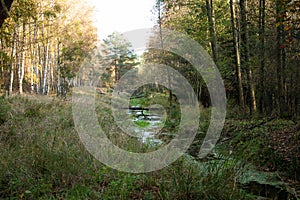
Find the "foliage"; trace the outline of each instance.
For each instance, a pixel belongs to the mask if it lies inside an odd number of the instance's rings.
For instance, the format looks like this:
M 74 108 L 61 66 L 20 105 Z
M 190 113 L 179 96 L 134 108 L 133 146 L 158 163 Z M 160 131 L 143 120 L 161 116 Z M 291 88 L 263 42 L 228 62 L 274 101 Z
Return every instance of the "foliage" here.
M 300 70 L 299 66 L 299 1 L 277 0 L 232 1 L 232 7 L 226 1 L 200 0 L 157 0 L 156 9 L 158 16 L 158 26 L 173 29 L 186 34 L 199 43 L 212 55 L 217 52 L 217 66 L 223 78 L 229 102 L 227 120 L 220 139 L 213 151 L 204 159 L 198 160 L 197 156 L 210 123 L 211 113 L 209 92 L 201 76 L 190 63 L 177 55 L 162 50 L 148 49 L 143 56 L 143 62 L 166 64 L 174 68 L 189 81 L 202 105 L 198 132 L 192 145 L 184 155 L 171 165 L 161 170 L 145 174 L 131 174 L 116 171 L 103 165 L 92 157 L 84 148 L 75 130 L 70 102 L 58 99 L 38 96 L 0 98 L 0 199 L 256 199 L 295 199 L 299 191 L 300 171 L 299 83 Z M 47 94 L 57 91 L 58 95 L 64 94 L 68 86 L 84 85 L 85 77 L 75 77 L 82 63 L 89 61 L 89 54 L 95 47 L 97 40 L 96 31 L 91 19 L 92 9 L 87 1 L 75 0 L 15 0 L 9 17 L 0 30 L 0 89 L 8 90 L 11 96 L 11 89 L 22 94 L 22 85 L 26 92 Z M 102 78 L 102 83 L 110 87 L 110 93 L 123 74 L 133 69 L 138 73 L 138 57 L 131 48 L 131 44 L 119 33 L 112 33 L 104 42 L 100 66 L 105 68 Z M 130 105 L 148 107 L 158 103 L 165 109 L 167 116 L 159 140 L 165 145 L 173 138 L 181 119 L 180 106 L 175 96 L 165 87 L 152 84 L 141 87 L 131 96 Z M 153 151 L 157 148 L 150 144 L 144 144 L 137 138 L 132 137 L 123 132 L 116 124 L 111 108 L 112 97 L 106 94 L 96 96 L 96 109 L 99 123 L 112 143 L 125 150 L 142 153 Z M 252 94 L 257 102 L 259 113 L 252 112 Z M 146 121 L 135 121 L 135 124 L 143 128 L 150 124 Z M 244 106 L 239 100 L 238 89 L 243 90 Z M 237 65 L 241 65 L 241 82 L 238 81 Z M 213 36 L 215 36 L 217 48 L 213 48 Z M 231 16 L 230 7 L 235 9 L 235 15 Z M 173 78 L 173 74 L 168 74 L 166 81 Z M 120 103 L 126 100 L 116 98 Z M 215 30 L 215 35 L 211 35 L 211 30 Z M 151 38 L 150 43 L 158 38 Z M 187 127 L 190 122 L 184 122 Z
M 85 1 L 54 0 L 56 1 L 15 0 L 11 9 L 10 16 L 5 22 L 0 30 L 0 45 L 1 58 L 1 82 L 0 86 L 4 89 L 9 91 L 9 95 L 17 89 L 21 95 L 24 87 L 24 92 L 48 94 L 54 92 L 62 93 L 61 89 L 62 85 L 74 85 L 74 79 L 79 68 L 88 55 L 94 48 L 97 40 L 96 31 L 91 18 L 91 9 Z
M 267 157 L 271 155 L 261 154 L 260 149 L 254 149 L 255 137 L 250 137 L 251 133 L 244 136 L 247 140 L 238 134 L 240 130 L 253 126 L 257 126 L 256 133 L 263 134 L 263 130 L 259 131 L 259 122 L 231 121 L 227 123 L 224 134 L 231 134 L 236 137 L 229 142 L 218 144 L 213 154 L 204 160 L 198 161 L 186 154 L 167 168 L 146 174 L 130 174 L 116 171 L 103 165 L 93 158 L 84 148 L 79 139 L 74 128 L 71 111 L 71 105 L 58 99 L 24 98 L 18 96 L 10 99 L 5 98 L 0 100 L 10 106 L 10 114 L 5 123 L 0 124 L 0 145 L 2 150 L 0 154 L 2 159 L 0 163 L 0 199 L 57 199 L 61 198 L 74 199 L 165 199 L 258 199 L 238 184 L 250 180 L 248 175 L 253 174 L 245 164 L 251 161 L 263 167 L 264 161 L 260 155 Z M 111 120 L 110 124 L 102 124 L 105 132 L 109 132 L 111 140 L 122 148 L 137 152 L 147 152 L 146 146 L 141 146 L 140 142 L 130 139 L 121 133 L 115 126 L 109 104 L 110 100 L 107 96 L 99 95 L 96 107 L 100 124 L 102 119 Z M 291 122 L 278 121 L 268 122 L 264 130 L 275 131 L 290 126 Z M 204 111 L 203 119 L 209 118 L 210 111 Z M 230 156 L 228 150 L 233 150 Z M 36 108 L 37 114 L 32 113 Z M 266 175 L 259 175 L 260 179 Z M 248 157 L 244 155 L 252 155 Z
M 221 1 L 187 0 L 182 1 L 176 0 L 158 0 L 156 8 L 157 20 L 157 25 L 163 27 L 169 28 L 184 33 L 202 45 L 204 49 L 214 56 L 213 50 L 211 30 L 215 32 L 216 43 L 217 65 L 224 81 L 228 98 L 233 105 L 239 104 L 244 114 L 248 113 L 252 114 L 256 112 L 256 105 L 262 116 L 272 114 L 287 118 L 299 115 L 299 107 L 296 102 L 299 102 L 299 82 L 295 82 L 299 77 L 299 67 L 296 66 L 299 61 L 299 38 L 298 36 L 300 20 L 298 11 L 299 9 L 299 2 L 286 0 L 282 1 L 258 0 L 254 1 L 232 1 L 235 12 L 234 20 L 236 27 L 231 28 L 231 15 L 229 1 Z M 145 55 L 146 60 L 170 65 L 180 71 L 190 82 L 203 105 L 210 106 L 209 95 L 206 91 L 206 87 L 197 73 L 192 70 L 193 66 L 185 63 L 182 59 L 176 56 L 150 49 Z M 239 64 L 237 62 L 233 34 L 235 30 L 240 37 L 237 41 L 238 53 L 240 57 Z M 237 64 L 241 67 L 241 76 L 238 78 Z M 211 14 L 213 23 L 210 22 L 209 14 Z M 243 93 L 240 100 L 238 94 Z M 213 13 L 209 13 L 211 9 Z M 244 108 L 242 104 L 246 105 Z
M 127 71 L 133 69 L 133 67 L 139 64 L 137 60 L 137 56 L 131 48 L 131 44 L 130 43 L 124 36 L 117 32 L 114 32 L 105 39 L 103 40 L 104 42 L 103 47 L 104 45 L 103 54 L 104 52 L 104 56 L 102 59 L 103 64 L 107 70 L 105 74 L 109 78 L 106 81 L 114 83 L 111 85 L 114 85 Z M 109 80 L 112 79 L 114 80 Z
M 140 127 L 144 128 L 149 126 L 150 124 L 150 122 L 141 120 L 137 120 L 139 121 L 134 121 L 134 123 Z
M 299 146 L 299 128 L 293 121 L 285 120 L 266 119 L 264 120 L 229 120 L 225 126 L 224 135 L 225 138 L 230 138 L 228 145 L 226 141 L 223 146 L 224 150 L 228 152 L 228 148 L 234 156 L 260 167 L 267 171 L 271 171 L 278 170 L 282 171 L 285 176 L 288 176 L 293 179 L 299 180 L 299 169 L 297 166 L 299 163 L 299 155 L 297 146 Z

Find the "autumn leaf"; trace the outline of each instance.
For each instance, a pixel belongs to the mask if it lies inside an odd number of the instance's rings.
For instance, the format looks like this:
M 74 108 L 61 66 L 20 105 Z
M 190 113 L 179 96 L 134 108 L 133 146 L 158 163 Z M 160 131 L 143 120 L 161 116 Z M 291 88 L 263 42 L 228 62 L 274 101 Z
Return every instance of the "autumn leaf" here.
M 292 27 L 290 26 L 286 26 L 288 27 L 285 27 L 286 32 L 287 31 L 292 30 Z

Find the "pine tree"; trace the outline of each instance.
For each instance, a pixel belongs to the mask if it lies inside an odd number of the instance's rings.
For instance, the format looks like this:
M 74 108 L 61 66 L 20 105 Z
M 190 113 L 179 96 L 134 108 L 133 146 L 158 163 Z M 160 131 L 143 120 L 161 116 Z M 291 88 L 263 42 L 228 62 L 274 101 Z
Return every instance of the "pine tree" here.
M 131 48 L 131 43 L 121 34 L 117 32 L 114 32 L 105 39 L 104 40 L 104 51 L 103 49 L 104 56 L 103 60 L 105 65 L 107 69 L 107 73 L 105 74 L 109 74 L 110 78 L 114 78 L 114 80 L 113 81 L 115 85 L 121 77 L 129 70 L 140 63 L 137 60 L 137 56 Z

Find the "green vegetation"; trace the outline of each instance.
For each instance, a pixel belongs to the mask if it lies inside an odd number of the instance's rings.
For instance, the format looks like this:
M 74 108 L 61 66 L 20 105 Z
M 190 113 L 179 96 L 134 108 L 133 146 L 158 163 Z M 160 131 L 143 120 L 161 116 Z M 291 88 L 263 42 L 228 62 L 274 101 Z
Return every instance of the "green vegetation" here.
M 0 144 L 1 148 L 0 157 L 0 199 L 7 199 L 256 199 L 260 196 L 273 195 L 292 199 L 296 186 L 286 180 L 299 179 L 299 162 L 294 160 L 300 135 L 298 128 L 293 136 L 294 144 L 285 145 L 286 149 L 274 145 L 273 139 L 280 136 L 279 132 L 284 129 L 286 137 L 291 137 L 288 133 L 297 127 L 294 122 L 286 120 L 249 121 L 234 119 L 228 119 L 221 139 L 213 153 L 203 160 L 199 160 L 187 154 L 171 165 L 159 171 L 145 174 L 131 174 L 116 171 L 105 166 L 93 158 L 83 147 L 75 130 L 72 118 L 70 103 L 55 99 L 41 102 L 38 98 L 25 98 L 16 96 L 12 98 L 2 98 L 0 106 L 1 116 L 5 116 L 0 125 Z M 142 152 L 146 151 L 140 142 L 122 135 L 117 137 L 120 130 L 112 128 L 112 124 L 106 123 L 103 128 L 109 131 L 109 138 L 125 149 Z M 99 95 L 97 107 L 99 119 L 104 118 L 113 120 L 109 106 L 109 97 Z M 192 155 L 196 152 L 201 139 L 207 125 L 205 121 L 210 117 L 210 110 L 203 110 L 201 130 L 199 130 L 198 138 L 189 150 Z M 266 191 L 259 190 L 263 186 Z M 242 134 L 241 130 L 248 130 Z M 282 137 L 279 141 L 284 142 Z
M 150 105 L 149 104 L 146 98 L 133 98 L 131 99 L 130 100 L 130 105 L 133 106 L 142 106 L 146 107 Z
M 1 0 L 0 9 L 0 199 L 147 199 L 202 199 L 206 200 L 269 199 L 292 200 L 300 199 L 300 72 L 299 64 L 300 24 L 300 1 L 290 0 L 214 0 L 156 0 L 153 11 L 157 18 L 158 35 L 149 37 L 144 53 L 137 55 L 130 42 L 121 34 L 114 32 L 99 44 L 90 1 L 81 0 Z M 193 120 L 182 120 L 181 109 L 192 102 L 193 96 L 181 82 L 177 73 L 169 70 L 160 77 L 152 64 L 159 64 L 160 69 L 165 70 L 164 65 L 172 67 L 189 82 L 198 100 L 201 113 L 198 131 L 192 144 L 184 155 L 171 165 L 161 170 L 143 174 L 133 174 L 116 171 L 100 163 L 87 151 L 75 129 L 70 98 L 71 88 L 97 86 L 96 109 L 99 125 L 113 144 L 126 151 L 142 153 L 151 152 L 167 144 L 176 137 L 180 123 L 189 128 L 193 125 Z M 224 128 L 216 146 L 207 157 L 200 159 L 198 155 L 210 124 L 213 107 L 212 95 L 197 68 L 209 69 L 208 55 L 197 59 L 185 41 L 167 35 L 163 28 L 174 30 L 185 34 L 201 45 L 211 56 L 224 82 L 227 100 L 227 117 Z M 127 96 L 132 91 L 125 85 L 136 86 L 136 75 L 142 76 L 129 102 L 133 114 L 131 118 L 137 126 L 147 129 L 148 138 L 137 138 L 124 133 L 115 121 L 111 106 L 113 100 L 125 110 L 126 99 L 117 96 Z M 127 71 L 132 72 L 126 82 L 119 82 Z M 182 57 L 171 52 L 181 46 Z M 159 133 L 151 133 L 151 128 L 158 125 Z M 210 84 L 211 90 L 217 90 L 216 85 Z M 114 7 L 111 11 L 114 15 L 118 13 Z M 140 61 L 146 68 L 139 68 Z M 198 61 L 203 63 L 191 66 Z M 193 118 L 192 112 L 186 112 Z M 84 95 L 94 95 L 90 92 Z
M 134 121 L 134 123 L 140 127 L 145 128 L 149 126 L 150 124 L 150 122 L 141 120 L 137 121 Z
M 9 119 L 10 115 L 9 117 L 9 113 L 11 109 L 11 105 L 6 101 L 5 96 L 1 96 L 3 97 L 0 97 L 0 103 L 1 107 L 0 114 L 0 124 L 4 123 L 5 122 Z
M 102 84 L 104 84 L 109 87 L 110 87 L 114 86 L 121 77 L 128 71 L 134 68 L 137 64 L 138 66 L 139 62 L 137 62 L 137 56 L 132 49 L 131 43 L 120 33 L 116 32 L 114 32 L 105 39 L 103 40 L 105 47 L 103 51 L 104 56 L 103 60 L 104 62 L 102 67 L 106 69 L 104 73 L 102 75 Z

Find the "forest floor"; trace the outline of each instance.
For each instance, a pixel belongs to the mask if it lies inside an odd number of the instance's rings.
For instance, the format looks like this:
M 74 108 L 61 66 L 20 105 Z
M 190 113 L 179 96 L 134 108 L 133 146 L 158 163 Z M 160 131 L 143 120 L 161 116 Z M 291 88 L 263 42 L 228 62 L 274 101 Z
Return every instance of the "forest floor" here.
M 120 172 L 104 165 L 92 157 L 82 144 L 74 127 L 71 99 L 62 100 L 55 97 L 28 96 L 22 97 L 0 98 L 0 199 L 284 199 L 300 199 L 300 120 L 269 118 L 246 119 L 232 112 L 229 112 L 221 137 L 213 152 L 204 159 L 199 160 L 196 155 L 199 150 L 203 136 L 203 132 L 209 125 L 210 109 L 204 109 L 201 116 L 200 125 L 201 132 L 197 135 L 192 145 L 186 154 L 169 166 L 161 170 L 144 174 L 135 174 Z M 109 97 L 99 94 L 96 108 L 99 119 L 104 118 L 110 122 L 104 125 L 104 130 L 109 130 L 110 136 L 117 135 L 119 130 L 114 127 L 113 117 L 109 107 Z M 137 141 L 128 142 L 128 138 L 122 138 L 124 147 L 131 150 L 140 145 Z

